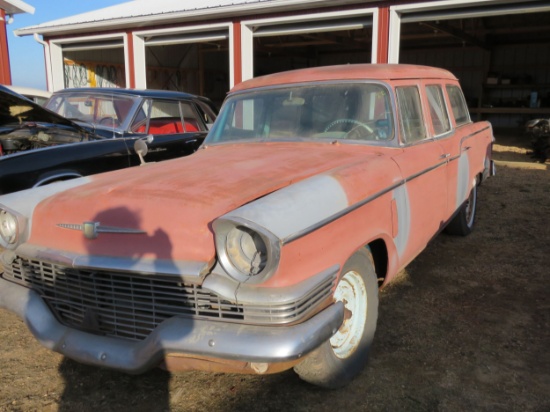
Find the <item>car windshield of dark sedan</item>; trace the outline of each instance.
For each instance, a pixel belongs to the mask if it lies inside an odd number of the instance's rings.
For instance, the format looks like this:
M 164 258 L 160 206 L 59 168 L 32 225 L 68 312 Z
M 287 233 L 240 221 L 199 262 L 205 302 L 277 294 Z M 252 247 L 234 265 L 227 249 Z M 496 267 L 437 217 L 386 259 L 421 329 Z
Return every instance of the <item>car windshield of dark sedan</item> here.
M 126 123 L 127 119 L 133 112 L 132 108 L 134 104 L 139 98 L 131 96 L 114 94 L 112 95 L 75 92 L 76 93 L 65 93 L 53 96 L 47 104 L 46 108 L 67 118 L 72 120 L 79 121 L 105 128 L 119 128 Z
M 364 141 L 390 141 L 393 137 L 393 118 L 389 91 L 381 84 L 357 83 L 342 82 L 344 83 L 317 83 L 313 85 L 255 90 L 235 94 L 226 101 L 213 128 L 207 138 L 206 143 L 217 143 L 241 140 L 277 140 L 286 139 L 301 140 L 305 139 L 326 140 L 346 139 Z

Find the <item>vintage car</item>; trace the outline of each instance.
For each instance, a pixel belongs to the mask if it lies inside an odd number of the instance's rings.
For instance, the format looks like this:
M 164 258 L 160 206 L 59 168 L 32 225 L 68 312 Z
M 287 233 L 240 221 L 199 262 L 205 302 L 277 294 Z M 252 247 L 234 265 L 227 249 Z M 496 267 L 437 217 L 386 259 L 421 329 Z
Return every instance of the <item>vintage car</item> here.
M 31 100 L 41 106 L 45 105 L 51 96 L 51 92 L 45 90 L 28 87 L 18 86 L 6 85 L 7 88 Z
M 458 81 L 452 74 L 442 69 L 405 65 L 348 65 L 298 70 L 259 77 L 233 87 L 202 147 L 193 156 L 64 182 L 0 197 L 0 230 L 4 271 L 0 280 L 0 306 L 18 314 L 41 344 L 80 362 L 136 373 L 158 366 L 174 371 L 197 369 L 263 374 L 293 369 L 307 382 L 330 388 L 343 386 L 363 370 L 376 329 L 379 287 L 387 284 L 445 227 L 451 234 L 468 235 L 474 223 L 478 185 L 494 173 L 491 155 L 493 136 L 489 122 L 472 123 Z
M 67 89 L 54 93 L 44 108 L 5 88 L 0 85 L 0 195 L 67 179 L 114 170 L 140 164 L 140 160 L 133 148 L 135 141 L 150 135 L 148 161 L 159 161 L 191 154 L 200 146 L 216 116 L 216 110 L 208 99 L 179 92 L 148 90 L 110 89 Z

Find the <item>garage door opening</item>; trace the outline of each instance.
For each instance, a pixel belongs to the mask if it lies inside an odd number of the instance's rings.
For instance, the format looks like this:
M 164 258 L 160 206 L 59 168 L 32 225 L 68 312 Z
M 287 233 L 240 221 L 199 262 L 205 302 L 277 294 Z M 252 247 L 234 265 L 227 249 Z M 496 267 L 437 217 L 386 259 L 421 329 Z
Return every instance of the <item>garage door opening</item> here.
M 550 18 L 550 6 L 534 7 L 525 4 L 511 9 L 495 8 L 471 9 L 466 12 L 460 9 L 448 10 L 444 15 L 440 10 L 439 15 L 404 14 L 402 18 L 399 57 L 399 63 L 421 64 L 446 68 L 455 74 L 461 81 L 473 119 L 488 119 L 495 128 L 513 128 L 520 131 L 529 119 L 550 116 L 550 26 L 546 23 Z
M 157 35 L 145 38 L 145 52 L 146 80 L 147 88 L 153 89 L 172 90 L 185 92 L 205 96 L 218 104 L 222 102 L 229 87 L 229 51 L 227 30 L 202 34 Z
M 287 70 L 340 64 L 369 63 L 373 61 L 373 19 L 372 12 L 362 14 L 356 13 L 352 16 L 347 14 L 343 16 L 339 14 L 335 15 L 330 14 L 302 16 L 300 20 L 286 21 L 279 20 L 256 22 L 251 22 L 247 24 L 252 33 L 253 39 L 253 77 Z
M 126 87 L 126 79 L 124 57 L 124 45 L 122 39 L 99 41 L 80 43 L 63 44 L 61 49 L 63 58 L 64 80 L 64 87 L 117 87 L 121 88 Z

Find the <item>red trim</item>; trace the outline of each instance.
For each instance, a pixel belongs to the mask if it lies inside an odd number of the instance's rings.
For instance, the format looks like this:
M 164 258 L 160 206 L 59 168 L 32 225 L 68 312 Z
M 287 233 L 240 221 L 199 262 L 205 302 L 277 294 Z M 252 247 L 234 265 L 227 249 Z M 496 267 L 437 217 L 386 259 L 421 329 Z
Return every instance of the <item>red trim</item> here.
M 136 88 L 135 75 L 134 50 L 133 38 L 132 31 L 126 32 L 127 37 L 129 66 L 125 69 L 129 71 L 129 80 L 130 84 L 125 87 Z
M 234 52 L 233 56 L 234 60 L 234 86 L 242 82 L 242 47 L 241 26 L 241 22 L 236 20 L 233 24 L 233 48 Z
M 0 23 L 0 83 L 3 84 L 11 85 L 12 80 L 11 79 L 10 63 L 8 45 L 6 26 L 6 22 L 5 17 L 6 17 L 5 10 L 0 9 L 0 16 L 2 19 Z
M 378 19 L 378 33 L 377 56 L 377 63 L 381 64 L 384 63 L 388 63 L 389 53 L 389 33 L 390 15 L 390 11 L 389 6 L 380 6 L 378 12 L 379 10 Z

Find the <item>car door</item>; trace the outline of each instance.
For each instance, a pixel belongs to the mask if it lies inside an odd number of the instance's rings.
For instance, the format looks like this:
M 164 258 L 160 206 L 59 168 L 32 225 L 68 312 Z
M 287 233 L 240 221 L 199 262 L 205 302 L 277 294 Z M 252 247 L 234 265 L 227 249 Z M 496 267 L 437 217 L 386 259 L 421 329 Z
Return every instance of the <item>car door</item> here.
M 486 145 L 475 145 L 475 141 L 480 138 L 479 131 L 479 123 L 472 123 L 463 93 L 458 84 L 446 83 L 444 87 L 447 99 L 447 105 L 453 126 L 453 132 L 448 138 L 441 140 L 445 153 L 449 153 L 448 178 L 449 195 L 448 208 L 449 217 L 465 202 L 474 183 L 481 164 L 489 162 L 491 154 L 484 151 L 486 147 L 490 147 L 490 143 Z M 485 168 L 490 168 L 489 164 L 485 164 Z M 488 139 L 492 135 L 486 134 Z
M 402 81 L 394 83 L 395 87 L 399 125 L 399 139 L 403 150 L 393 157 L 401 170 L 403 183 L 396 192 L 394 196 L 394 207 L 397 211 L 397 217 L 402 233 L 396 239 L 396 245 L 402 265 L 408 263 L 443 226 L 445 218 L 447 198 L 447 178 L 446 171 L 447 161 L 441 146 L 432 136 L 427 121 L 426 113 L 428 109 L 425 102 L 425 94 L 421 81 Z
M 203 141 L 207 131 L 207 128 L 193 101 L 184 100 L 146 99 L 132 124 L 131 131 L 142 135 L 153 136 L 153 140 L 148 143 L 147 162 L 155 162 L 183 156 L 193 153 Z M 136 164 L 140 161 L 137 156 L 132 161 Z

